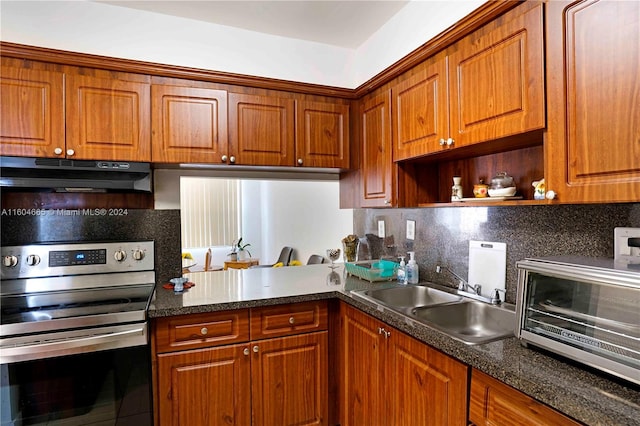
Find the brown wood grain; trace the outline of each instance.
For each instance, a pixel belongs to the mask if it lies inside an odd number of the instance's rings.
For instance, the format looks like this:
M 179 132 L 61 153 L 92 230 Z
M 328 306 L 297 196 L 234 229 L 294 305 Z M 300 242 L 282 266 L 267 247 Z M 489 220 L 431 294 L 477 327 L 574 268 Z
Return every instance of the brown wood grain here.
M 393 163 L 392 158 L 391 98 L 391 90 L 365 98 L 362 102 L 360 111 L 362 128 L 361 137 L 362 151 L 360 169 L 360 179 L 361 196 L 360 207 L 393 207 L 397 205 L 396 196 L 396 182 L 397 166 Z
M 154 322 L 156 349 L 157 353 L 216 346 L 249 341 L 249 312 L 245 309 L 240 310 L 193 314 L 158 318 Z M 161 289 L 157 291 L 170 291 Z
M 102 79 L 89 76 L 67 75 L 65 83 L 66 89 L 66 106 L 65 113 L 67 157 L 77 159 L 132 161 L 151 161 L 150 87 L 148 83 L 109 79 Z M 74 154 L 69 154 L 69 150 L 73 150 Z
M 251 377 L 251 387 L 253 415 L 251 424 L 255 426 L 281 425 L 285 426 L 312 425 L 328 425 L 328 419 L 328 333 L 324 331 L 252 342 Z
M 454 139 L 454 147 L 458 147 L 493 140 L 538 129 L 545 128 L 543 4 L 539 2 L 531 2 L 509 12 L 501 18 L 461 40 L 448 49 L 450 104 L 450 137 Z
M 254 340 L 298 334 L 307 332 L 327 330 L 328 326 L 328 310 L 326 301 L 314 301 L 312 302 L 306 302 L 255 308 L 251 308 L 250 313 L 251 339 Z
M 248 344 L 241 344 L 171 353 L 161 354 L 157 357 L 158 386 L 157 390 L 158 412 L 156 424 L 160 426 L 178 426 L 247 425 L 251 424 L 251 358 L 243 352 L 248 348 Z
M 546 425 L 569 426 L 578 426 L 579 424 L 551 408 L 531 398 L 503 383 L 473 368 L 471 378 L 469 413 L 469 420 L 478 426 L 508 425 L 529 426 Z
M 448 59 L 443 53 L 429 59 L 423 66 L 424 70 L 392 87 L 392 100 L 393 155 L 394 161 L 402 160 L 432 153 L 447 148 L 440 144 L 440 140 L 449 138 L 449 98 L 447 70 Z
M 289 98 L 271 97 L 233 93 L 229 93 L 229 157 L 235 157 L 235 164 L 281 166 L 293 166 L 295 162 L 295 101 Z
M 554 190 L 560 203 L 618 202 L 636 202 L 640 200 L 640 38 L 640 2 L 604 2 L 586 1 L 578 2 L 556 1 L 547 3 L 547 88 L 548 122 L 545 163 L 547 189 Z
M 225 162 L 221 158 L 228 153 L 227 92 L 208 88 L 186 87 L 154 84 L 151 88 L 152 154 L 152 161 L 163 163 L 204 163 L 221 164 Z
M 350 168 L 349 133 L 349 106 L 341 103 L 335 103 L 299 100 L 296 103 L 296 134 L 295 152 L 296 154 L 296 166 L 337 168 L 346 169 Z
M 64 75 L 60 72 L 41 70 L 35 70 L 3 66 L 0 70 L 0 141 L 0 155 L 13 156 L 55 157 L 54 150 L 57 146 L 64 150 L 65 146 L 64 111 Z

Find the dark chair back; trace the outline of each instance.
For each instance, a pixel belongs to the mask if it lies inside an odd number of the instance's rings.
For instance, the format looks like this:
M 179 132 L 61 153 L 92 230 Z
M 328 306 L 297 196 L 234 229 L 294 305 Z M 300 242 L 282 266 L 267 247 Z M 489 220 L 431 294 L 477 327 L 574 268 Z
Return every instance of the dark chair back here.
M 315 254 L 314 254 L 310 256 L 307 262 L 307 265 L 314 264 L 321 264 L 325 262 L 325 258 L 323 256 Z
M 280 255 L 276 263 L 282 262 L 283 266 L 288 266 L 291 260 L 293 249 L 292 247 L 284 247 L 281 251 Z

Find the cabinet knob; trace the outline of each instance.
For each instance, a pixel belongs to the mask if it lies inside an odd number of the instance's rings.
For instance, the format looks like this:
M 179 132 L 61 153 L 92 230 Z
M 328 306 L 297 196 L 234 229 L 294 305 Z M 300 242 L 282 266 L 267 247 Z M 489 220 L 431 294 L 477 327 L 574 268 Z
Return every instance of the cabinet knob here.
M 256 353 L 260 352 L 259 351 L 259 346 L 255 345 L 253 348 L 253 352 Z
M 208 333 L 208 329 L 205 327 L 204 327 L 200 330 L 202 335 L 207 335 Z
M 299 158 L 297 161 L 298 165 L 303 165 L 304 162 L 302 158 Z
M 442 146 L 444 146 L 446 143 L 445 139 L 443 138 L 442 137 L 439 141 L 439 145 Z
M 235 156 L 231 156 L 229 159 L 229 162 L 233 164 L 236 162 Z
M 67 149 L 66 154 L 67 152 L 67 156 L 73 156 L 75 153 L 76 152 L 72 149 Z
M 61 155 L 63 152 L 62 148 L 58 147 L 57 146 L 54 150 L 54 154 L 59 155 Z
M 452 146 L 454 143 L 455 142 L 453 138 L 448 138 L 446 141 L 447 146 Z
M 295 319 L 293 316 L 289 318 L 289 323 L 293 325 L 295 323 Z
M 386 205 L 387 205 L 391 204 L 390 200 L 386 199 L 384 201 L 385 206 Z
M 223 162 L 227 162 L 228 158 L 228 156 L 226 155 L 222 155 L 221 160 Z
M 251 353 L 250 352 L 249 348 L 244 348 L 243 353 L 246 357 L 247 356 Z

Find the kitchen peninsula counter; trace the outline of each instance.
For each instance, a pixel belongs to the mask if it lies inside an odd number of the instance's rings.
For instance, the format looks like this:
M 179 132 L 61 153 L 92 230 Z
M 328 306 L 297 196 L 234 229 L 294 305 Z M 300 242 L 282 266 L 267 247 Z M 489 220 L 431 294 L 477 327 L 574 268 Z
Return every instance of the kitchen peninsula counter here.
M 640 425 L 640 389 L 631 385 L 542 351 L 522 347 L 515 337 L 480 345 L 470 346 L 451 338 L 445 334 L 414 322 L 395 312 L 378 308 L 351 297 L 351 291 L 394 286 L 396 283 L 370 283 L 354 277 L 346 277 L 342 265 L 332 274 L 327 264 L 280 268 L 262 268 L 193 273 L 185 275 L 196 285 L 179 295 L 158 285 L 148 313 L 151 318 L 246 308 L 323 299 L 339 299 L 397 328 L 419 340 L 495 378 L 577 420 L 590 425 Z

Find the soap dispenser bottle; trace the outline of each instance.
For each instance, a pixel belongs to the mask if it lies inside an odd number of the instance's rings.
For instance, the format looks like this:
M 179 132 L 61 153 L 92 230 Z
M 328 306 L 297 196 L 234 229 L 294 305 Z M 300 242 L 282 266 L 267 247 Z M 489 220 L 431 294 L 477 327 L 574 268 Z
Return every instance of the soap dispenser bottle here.
M 419 271 L 418 266 L 415 260 L 415 252 L 412 251 L 408 252 L 410 258 L 408 263 L 406 267 L 406 279 L 409 284 L 417 284 L 419 281 Z
M 399 256 L 400 262 L 399 261 L 399 266 L 397 270 L 397 282 L 400 284 L 407 284 L 406 269 L 405 257 L 403 256 Z

